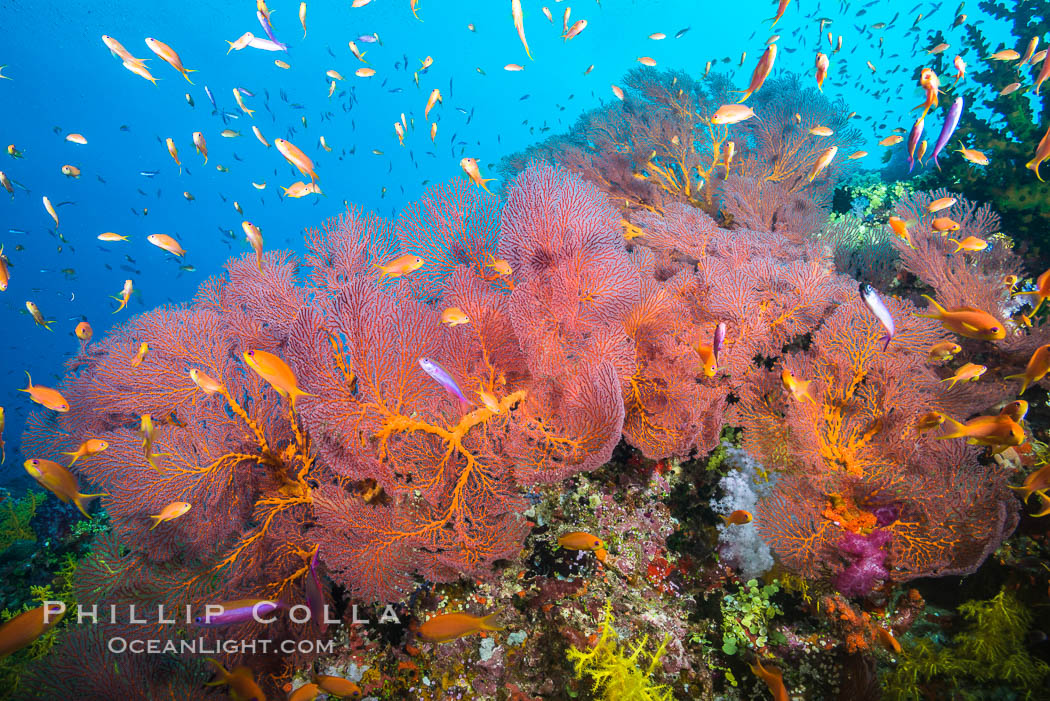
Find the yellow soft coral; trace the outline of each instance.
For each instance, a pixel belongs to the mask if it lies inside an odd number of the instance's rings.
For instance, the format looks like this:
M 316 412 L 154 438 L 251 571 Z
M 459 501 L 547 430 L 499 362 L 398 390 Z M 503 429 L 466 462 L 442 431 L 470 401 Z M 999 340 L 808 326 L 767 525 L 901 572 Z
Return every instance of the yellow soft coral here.
M 654 653 L 648 654 L 644 650 L 649 638 L 645 636 L 634 645 L 619 646 L 615 639 L 616 633 L 612 626 L 614 619 L 611 610 L 611 603 L 607 601 L 598 641 L 590 651 L 571 647 L 566 654 L 574 666 L 577 678 L 582 679 L 586 676 L 591 678 L 594 693 L 607 701 L 672 701 L 671 690 L 664 686 L 655 684 L 651 679 L 666 648 L 670 636 L 666 637 Z M 643 669 L 640 665 L 648 658 L 648 665 Z

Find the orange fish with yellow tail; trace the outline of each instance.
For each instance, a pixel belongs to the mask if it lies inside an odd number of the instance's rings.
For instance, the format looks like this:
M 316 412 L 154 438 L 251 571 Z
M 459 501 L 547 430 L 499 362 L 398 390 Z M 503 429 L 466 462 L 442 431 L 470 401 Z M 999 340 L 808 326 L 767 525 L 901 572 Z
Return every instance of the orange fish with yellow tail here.
M 770 73 L 776 58 L 777 48 L 775 43 L 768 46 L 753 72 L 749 86 L 743 93 L 742 99 L 738 100 L 738 104 L 744 102 L 755 92 L 760 88 Z
M 962 307 L 951 310 L 947 310 L 939 305 L 935 300 L 927 295 L 923 295 L 935 309 L 935 313 L 915 314 L 916 317 L 936 319 L 941 322 L 944 328 L 965 337 L 981 340 L 1000 340 L 1005 338 L 1005 327 L 1002 322 L 986 312 L 972 307 Z
M 485 631 L 501 631 L 504 627 L 494 624 L 499 612 L 480 617 L 458 612 L 459 613 L 440 614 L 429 619 L 419 627 L 419 636 L 429 642 L 442 643 Z
M 1050 372 L 1050 344 L 1038 347 L 1033 353 L 1027 364 L 1025 371 L 1022 373 L 1008 376 L 1004 379 L 1022 379 L 1022 384 L 1018 394 L 1023 395 L 1030 385 L 1040 381 Z
M 106 441 L 99 439 L 88 439 L 81 444 L 76 451 L 63 453 L 63 455 L 69 456 L 73 458 L 67 467 L 70 467 L 77 462 L 77 460 L 83 457 L 88 457 L 105 451 L 109 445 Z
M 68 412 L 70 407 L 68 402 L 60 392 L 51 388 L 39 385 L 33 385 L 31 376 L 27 370 L 28 388 L 18 390 L 29 394 L 32 401 L 41 405 L 48 409 L 61 413 Z
M 244 353 L 243 357 L 247 365 L 263 379 L 267 382 L 283 397 L 288 398 L 294 411 L 296 399 L 302 396 L 310 397 L 317 396 L 303 391 L 298 387 L 297 380 L 291 368 L 280 358 L 270 353 L 259 350 L 249 350 Z
M 76 479 L 66 468 L 55 462 L 44 459 L 29 459 L 24 462 L 25 470 L 41 485 L 53 493 L 62 501 L 66 503 L 72 502 L 81 512 L 84 516 L 90 518 L 86 508 L 92 499 L 102 496 L 109 496 L 105 493 L 93 494 L 81 494 Z
M 186 69 L 183 65 L 180 57 L 170 46 L 162 42 L 151 37 L 147 37 L 145 42 L 150 50 L 182 74 L 191 85 L 193 84 L 188 75 L 189 72 L 196 72 L 195 69 Z

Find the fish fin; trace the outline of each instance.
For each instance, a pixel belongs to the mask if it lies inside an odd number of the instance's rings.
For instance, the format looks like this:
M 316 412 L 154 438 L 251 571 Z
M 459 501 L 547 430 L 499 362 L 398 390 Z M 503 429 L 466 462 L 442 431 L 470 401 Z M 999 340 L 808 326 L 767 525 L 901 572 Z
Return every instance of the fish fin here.
M 893 336 L 889 333 L 887 333 L 881 338 L 884 339 L 883 352 L 887 350 L 889 345 L 892 340 Z
M 229 673 L 222 664 L 218 660 L 211 658 L 207 658 L 205 659 L 214 666 L 216 674 L 218 675 L 216 679 L 212 681 L 204 683 L 205 686 L 217 686 L 226 684 L 230 676 Z
M 32 390 L 33 385 L 29 371 L 25 371 L 28 381 L 28 388 L 24 389 L 19 389 L 19 391 L 28 392 Z
M 975 333 L 979 332 L 980 330 L 979 328 L 971 324 L 964 322 L 960 322 L 963 328 Z
M 1030 381 L 1026 374 L 1022 373 L 1004 377 L 1003 379 L 1022 379 L 1021 387 L 1018 393 L 1018 396 L 1022 396 L 1028 388 Z
M 91 517 L 87 510 L 87 507 L 93 499 L 103 496 L 110 496 L 108 493 L 86 494 L 77 493 L 72 500 L 73 502 L 85 517 L 90 519 Z
M 955 438 L 964 437 L 963 429 L 965 425 L 949 416 L 945 415 L 945 422 L 950 425 L 950 432 L 946 434 L 937 437 L 938 440 L 942 440 Z
M 921 295 L 933 305 L 938 312 L 935 314 L 915 314 L 916 317 L 923 318 L 942 319 L 947 310 L 942 307 L 933 298 L 928 295 Z
M 479 625 L 482 630 L 489 631 L 501 631 L 505 629 L 504 626 L 497 624 L 493 625 L 493 623 L 498 616 L 502 613 L 502 608 L 500 610 L 485 616 L 479 621 Z
M 147 530 L 151 531 L 154 530 L 161 522 L 161 515 L 151 515 L 148 517 L 155 520 L 153 525 Z

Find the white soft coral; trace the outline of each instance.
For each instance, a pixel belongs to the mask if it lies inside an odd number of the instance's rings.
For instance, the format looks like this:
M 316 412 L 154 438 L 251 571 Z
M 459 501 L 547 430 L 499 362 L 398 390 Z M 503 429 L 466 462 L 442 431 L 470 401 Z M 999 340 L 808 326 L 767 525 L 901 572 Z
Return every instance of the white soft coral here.
M 768 494 L 773 483 L 760 477 L 761 465 L 744 450 L 728 443 L 723 443 L 727 456 L 726 463 L 732 468 L 720 481 L 719 485 L 725 496 L 711 501 L 711 507 L 716 513 L 726 516 L 737 510 L 745 510 L 755 516 L 759 499 Z M 743 579 L 747 580 L 758 577 L 770 569 L 774 563 L 770 548 L 762 539 L 754 521 L 744 524 L 736 525 L 723 523 L 718 526 L 721 555 L 725 561 L 738 569 Z

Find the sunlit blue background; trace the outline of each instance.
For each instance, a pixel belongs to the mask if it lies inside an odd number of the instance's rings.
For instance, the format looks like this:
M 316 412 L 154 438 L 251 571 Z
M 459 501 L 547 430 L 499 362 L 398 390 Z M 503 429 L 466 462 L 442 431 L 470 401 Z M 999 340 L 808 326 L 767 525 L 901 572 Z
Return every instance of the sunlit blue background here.
M 353 10 L 350 1 L 309 0 L 305 40 L 298 18 L 299 1 L 271 0 L 275 35 L 290 46 L 287 54 L 248 49 L 227 54 L 228 43 L 248 31 L 262 37 L 254 1 L 0 0 L 0 64 L 9 80 L 0 80 L 0 145 L 13 144 L 25 154 L 21 161 L 0 152 L 0 170 L 30 191 L 16 188 L 13 198 L 0 189 L 0 239 L 11 265 L 11 287 L 0 295 L 0 405 L 7 409 L 8 458 L 0 483 L 24 477 L 17 445 L 28 406 L 24 370 L 41 384 L 57 385 L 64 361 L 78 349 L 72 329 L 84 318 L 100 337 L 115 323 L 160 304 L 186 302 L 206 277 L 218 273 L 227 257 L 247 250 L 240 224 L 246 218 L 261 227 L 266 248 L 301 249 L 302 231 L 342 212 L 345 200 L 390 216 L 421 192 L 425 184 L 463 176 L 458 164 L 463 155 L 477 157 L 487 178 L 502 157 L 570 126 L 581 112 L 613 98 L 609 87 L 646 55 L 659 65 L 702 74 L 709 59 L 744 86 L 769 36 L 775 1 L 697 2 L 693 0 L 522 0 L 532 61 L 527 58 L 512 24 L 509 0 L 419 0 L 419 22 L 412 16 L 409 0 L 377 0 Z M 832 65 L 824 93 L 846 98 L 868 137 L 868 167 L 877 168 L 882 149 L 875 144 L 895 126 L 911 126 L 906 112 L 921 99 L 914 77 L 927 59 L 928 31 L 942 28 L 957 43 L 963 30 L 951 28 L 953 8 L 943 7 L 909 32 L 918 13 L 929 15 L 940 3 L 884 2 L 815 4 L 793 3 L 774 31 L 782 35 L 774 74 L 787 70 L 812 75 L 815 51 L 828 52 Z M 287 137 L 314 160 L 326 196 L 280 200 L 279 189 L 303 178 L 272 148 L 263 148 L 250 131 L 257 124 L 269 141 Z M 256 95 L 245 102 L 256 114 L 228 120 L 241 137 L 222 139 L 223 120 L 213 112 L 203 86 L 209 86 L 221 109 L 239 115 L 231 90 L 240 85 Z M 101 41 L 101 34 L 112 35 L 137 57 L 148 58 L 157 86 L 126 71 Z M 193 85 L 148 50 L 147 35 L 173 46 L 192 73 Z M 182 261 L 145 242 L 152 232 L 175 236 L 189 253 Z M 445 99 L 430 115 L 439 125 L 436 144 L 431 144 L 423 106 L 435 86 Z M 586 18 L 587 30 L 568 43 L 561 40 L 563 12 L 572 5 L 570 23 Z M 131 277 L 137 290 L 128 310 L 113 316 L 114 296 Z M 820 16 L 834 21 L 826 29 L 845 38 L 841 53 L 832 53 L 818 29 Z M 26 299 L 34 301 L 54 324 L 52 333 L 35 325 L 25 310 Z M 354 39 L 377 75 L 367 79 L 353 75 L 361 65 L 347 46 Z M 40 199 L 43 195 L 59 206 L 61 243 Z M 190 134 L 203 131 L 209 147 L 208 165 L 195 153 Z M 402 112 L 411 123 L 402 149 L 392 128 Z M 128 243 L 102 244 L 95 237 L 106 230 L 128 235 Z M 183 167 L 181 175 L 165 149 L 164 138 L 174 138 Z M 325 72 L 331 68 L 345 76 L 330 100 Z M 429 54 L 435 63 L 414 85 L 413 72 Z M 79 180 L 61 174 L 64 163 L 82 169 Z M 64 141 L 70 131 L 85 135 L 87 146 Z M 897 22 L 880 32 L 869 27 L 889 20 L 898 12 Z M 966 6 L 971 22 L 981 20 L 979 9 Z M 357 39 L 377 32 L 383 45 Z M 505 72 L 507 63 L 523 64 L 523 72 Z M 540 10 L 545 3 L 554 15 L 553 25 Z M 291 63 L 290 71 L 275 67 L 275 58 Z M 323 135 L 333 152 L 324 152 L 317 141 Z M 647 38 L 656 31 L 668 35 L 662 42 Z M 160 171 L 155 178 L 140 177 L 139 171 Z M 869 59 L 878 67 L 874 76 L 864 64 Z

